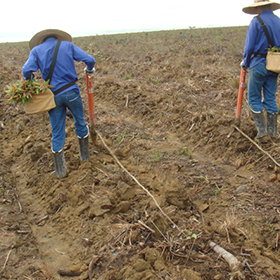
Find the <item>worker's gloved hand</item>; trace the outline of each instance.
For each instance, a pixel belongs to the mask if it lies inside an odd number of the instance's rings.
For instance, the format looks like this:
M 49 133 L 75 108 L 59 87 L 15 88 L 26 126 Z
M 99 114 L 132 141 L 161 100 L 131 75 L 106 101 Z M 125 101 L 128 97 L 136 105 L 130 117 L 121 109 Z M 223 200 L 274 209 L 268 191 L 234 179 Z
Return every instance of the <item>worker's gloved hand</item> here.
M 89 70 L 86 66 L 84 69 L 84 72 L 90 75 L 94 74 L 95 73 L 95 69 L 94 66 L 92 70 Z
M 33 82 L 34 82 L 35 78 L 35 76 L 32 72 L 30 81 Z
M 246 69 L 248 67 L 245 67 L 243 59 L 242 62 L 240 64 L 241 68 Z
M 24 79 L 27 80 L 31 81 L 32 83 L 34 81 L 35 77 L 33 73 L 31 73 L 30 77 L 25 76 Z

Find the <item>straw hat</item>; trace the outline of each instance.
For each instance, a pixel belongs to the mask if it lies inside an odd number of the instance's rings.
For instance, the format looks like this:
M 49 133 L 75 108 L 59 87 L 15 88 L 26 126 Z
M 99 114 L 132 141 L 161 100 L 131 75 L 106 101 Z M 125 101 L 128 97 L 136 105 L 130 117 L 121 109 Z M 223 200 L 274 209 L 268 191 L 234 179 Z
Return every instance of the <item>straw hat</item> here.
M 35 46 L 39 45 L 45 41 L 43 40 L 47 37 L 54 36 L 59 40 L 72 42 L 72 38 L 71 35 L 61 30 L 55 29 L 46 29 L 35 34 L 29 42 L 29 44 L 30 50 L 34 48 Z
M 251 14 L 257 14 L 256 10 L 257 8 L 258 7 L 263 6 L 270 5 L 270 7 L 272 11 L 276 10 L 280 8 L 280 4 L 275 2 L 271 2 L 268 0 L 254 0 L 254 3 L 248 6 L 243 8 L 242 10 L 244 13 Z

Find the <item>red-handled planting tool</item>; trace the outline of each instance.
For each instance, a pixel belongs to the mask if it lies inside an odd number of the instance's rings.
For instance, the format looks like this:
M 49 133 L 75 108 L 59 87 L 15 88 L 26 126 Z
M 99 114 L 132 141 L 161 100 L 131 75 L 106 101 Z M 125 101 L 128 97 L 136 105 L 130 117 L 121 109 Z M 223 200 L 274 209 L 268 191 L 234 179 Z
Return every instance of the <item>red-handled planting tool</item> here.
M 89 122 L 89 131 L 91 139 L 94 145 L 96 142 L 96 134 L 97 136 L 95 129 L 95 121 L 94 106 L 93 95 L 93 91 L 91 77 L 88 73 L 85 73 L 86 78 L 87 92 L 88 104 Z
M 240 127 L 241 119 L 242 106 L 243 102 L 243 98 L 245 86 L 246 73 L 247 69 L 241 68 L 241 72 L 240 79 L 239 88 L 237 104 L 236 113 L 236 126 L 239 127 Z

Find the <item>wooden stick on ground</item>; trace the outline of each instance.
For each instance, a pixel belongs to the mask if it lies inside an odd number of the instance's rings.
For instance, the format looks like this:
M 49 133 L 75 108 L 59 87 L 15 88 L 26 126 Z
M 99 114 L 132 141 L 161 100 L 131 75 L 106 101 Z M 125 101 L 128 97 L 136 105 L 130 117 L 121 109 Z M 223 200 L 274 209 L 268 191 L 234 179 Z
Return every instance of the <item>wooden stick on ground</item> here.
M 229 265 L 231 272 L 232 270 L 232 275 L 230 279 L 236 279 L 241 280 L 245 279 L 245 277 L 241 271 L 243 270 L 243 266 L 240 261 L 237 260 L 237 258 L 227 251 L 215 243 L 211 241 L 210 240 L 210 245 L 211 249 L 212 249 L 226 260 Z
M 111 150 L 108 146 L 103 139 L 101 135 L 97 130 L 96 132 L 103 144 L 120 167 L 143 189 L 152 199 L 160 211 L 167 220 L 180 232 L 182 232 L 179 228 L 161 208 L 158 203 L 154 197 L 139 181 L 123 166 Z
M 8 261 L 11 253 L 13 249 L 13 245 L 12 247 L 8 253 L 7 257 L 6 258 L 5 262 L 1 271 L 0 272 L 1 273 L 4 271 Z
M 138 223 L 153 233 L 155 233 L 155 231 L 145 224 L 140 220 L 138 220 Z
M 245 137 L 251 142 L 261 151 L 269 157 L 276 165 L 280 167 L 280 165 L 270 154 L 265 151 L 254 141 L 241 130 L 236 126 L 232 126 L 237 130 Z

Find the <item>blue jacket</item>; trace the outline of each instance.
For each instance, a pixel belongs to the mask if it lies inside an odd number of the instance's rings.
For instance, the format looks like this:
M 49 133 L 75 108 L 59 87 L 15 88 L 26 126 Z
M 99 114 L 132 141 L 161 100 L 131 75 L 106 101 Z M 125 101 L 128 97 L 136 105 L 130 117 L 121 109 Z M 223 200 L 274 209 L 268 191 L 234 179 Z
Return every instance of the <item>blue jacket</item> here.
M 92 55 L 89 55 L 84 51 L 72 43 L 67 41 L 62 41 L 58 53 L 56 63 L 54 69 L 53 75 L 51 81 L 51 85 L 53 85 L 52 92 L 58 89 L 72 81 L 77 81 L 78 77 L 76 71 L 74 61 L 82 61 L 86 64 L 88 69 L 92 70 L 96 62 Z M 33 48 L 30 53 L 29 57 L 22 69 L 23 76 L 27 80 L 31 79 L 32 73 L 40 69 L 42 78 L 46 79 L 48 75 L 54 52 L 57 40 L 53 38 L 49 38 L 43 43 Z M 65 92 L 74 89 L 79 94 L 80 90 L 77 84 L 75 84 L 58 94 L 61 94 Z
M 254 17 L 251 22 L 248 29 L 246 41 L 243 58 L 245 68 L 246 67 L 252 67 L 261 62 L 264 62 L 266 65 L 266 58 L 256 57 L 250 58 L 254 54 L 266 54 L 269 47 L 269 44 L 262 27 L 260 23 L 256 17 Z M 268 30 L 270 36 L 276 47 L 280 47 L 280 18 L 275 15 L 271 10 L 267 10 L 259 14 L 265 24 Z

